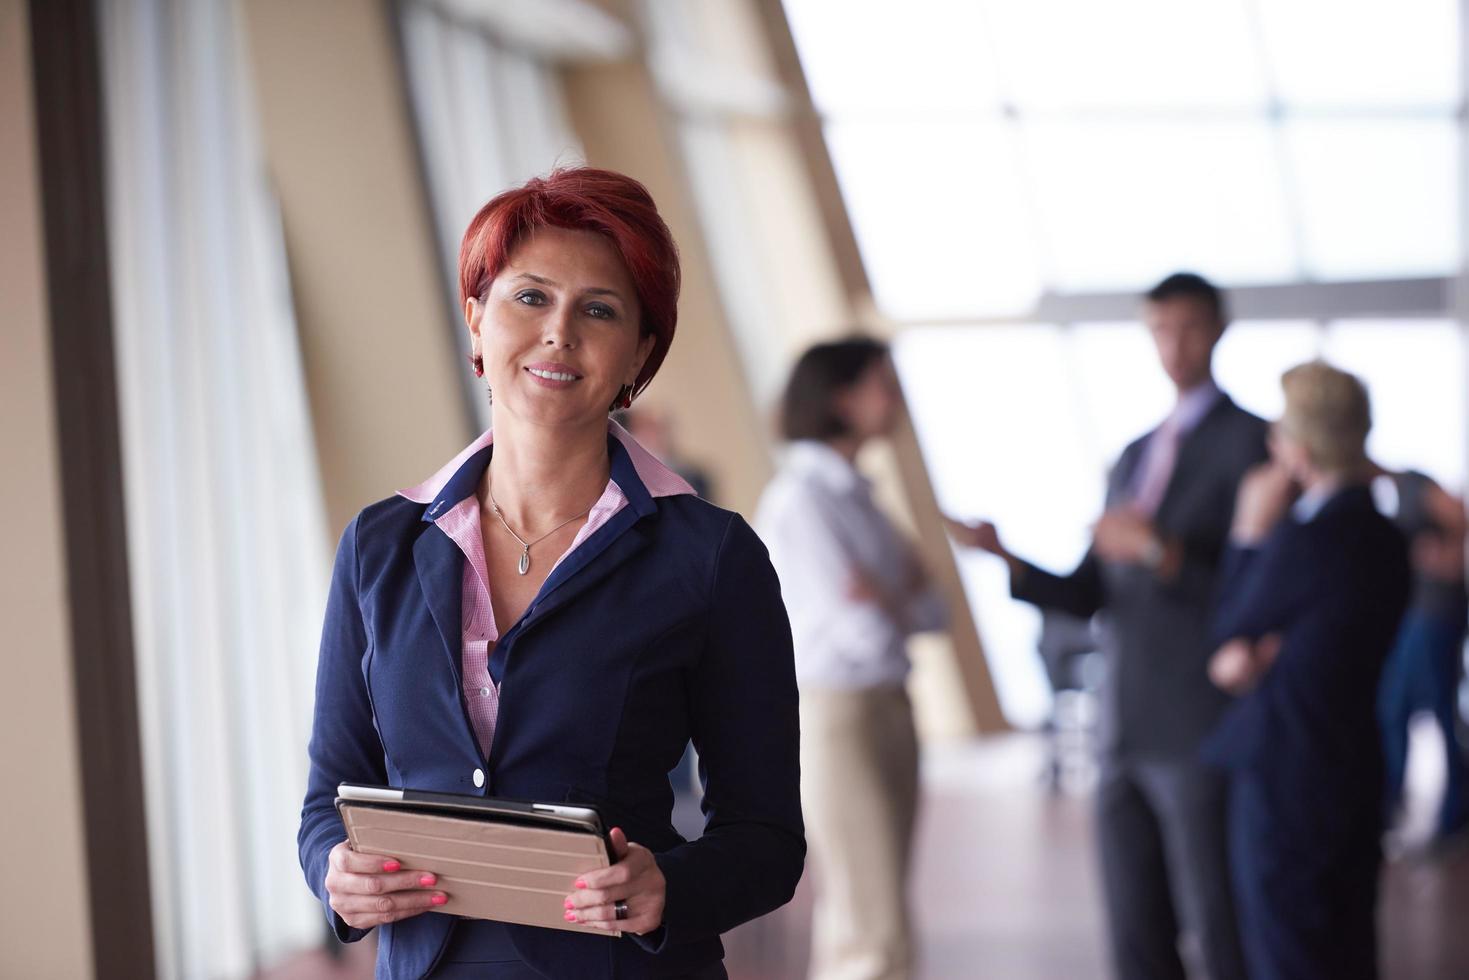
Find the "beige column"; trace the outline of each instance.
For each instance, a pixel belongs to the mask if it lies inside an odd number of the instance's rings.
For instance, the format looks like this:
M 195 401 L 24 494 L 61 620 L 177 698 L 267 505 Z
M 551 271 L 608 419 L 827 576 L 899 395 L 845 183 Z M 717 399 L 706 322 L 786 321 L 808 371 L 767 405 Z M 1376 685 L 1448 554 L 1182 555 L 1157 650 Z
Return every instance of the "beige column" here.
M 467 442 L 473 428 L 464 377 L 433 240 L 430 213 L 396 45 L 392 5 L 378 0 L 252 0 L 241 3 L 271 179 L 279 196 L 328 515 L 333 528 L 340 528 L 364 505 L 430 474 Z
M 683 277 L 678 333 L 667 361 L 644 397 L 649 405 L 672 412 L 687 456 L 709 469 L 722 504 L 750 515 L 771 472 L 769 420 L 756 410 L 734 341 L 716 293 L 713 273 L 676 150 L 648 70 L 640 60 L 617 63 L 569 66 L 561 73 L 569 119 L 586 152 L 587 163 L 625 172 L 647 184 L 680 247 Z
M 872 303 L 870 287 L 825 143 L 820 121 L 812 106 L 780 0 L 710 0 L 697 9 L 703 20 L 701 33 L 723 69 L 776 85 L 787 94 L 785 112 L 730 117 L 724 128 L 746 184 L 760 190 L 747 200 L 750 222 L 759 235 L 764 275 L 780 298 L 772 331 L 782 339 L 791 358 L 814 340 L 859 327 L 882 337 L 892 333 Z M 947 598 L 952 617 L 948 633 L 917 637 L 912 644 L 915 669 L 911 684 L 918 724 L 925 737 L 948 737 L 1006 729 L 976 626 L 948 543 L 916 435 L 906 422 L 887 445 L 871 447 L 862 464 L 876 477 L 880 498 L 917 538 L 926 563 Z
M 0 833 L 10 885 L 0 895 L 0 976 L 81 980 L 94 976 L 71 649 L 52 369 L 34 119 L 28 5 L 24 0 L 0 0 L 0 437 L 7 463 L 0 490 L 7 558 L 0 566 L 0 620 L 6 624 L 3 659 L 7 680 L 5 708 L 0 714 L 0 785 L 6 787 L 7 802 L 0 810 Z

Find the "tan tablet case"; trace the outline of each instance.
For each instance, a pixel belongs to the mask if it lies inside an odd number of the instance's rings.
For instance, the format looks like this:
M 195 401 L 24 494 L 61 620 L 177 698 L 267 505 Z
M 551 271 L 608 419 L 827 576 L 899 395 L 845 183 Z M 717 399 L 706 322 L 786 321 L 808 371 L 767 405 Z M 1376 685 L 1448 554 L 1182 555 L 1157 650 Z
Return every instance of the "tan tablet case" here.
M 399 810 L 353 801 L 342 801 L 339 810 L 354 851 L 397 858 L 406 869 L 433 872 L 449 901 L 435 910 L 462 916 L 611 936 L 622 933 L 564 921 L 564 902 L 579 875 L 610 865 L 601 837 L 591 833 Z

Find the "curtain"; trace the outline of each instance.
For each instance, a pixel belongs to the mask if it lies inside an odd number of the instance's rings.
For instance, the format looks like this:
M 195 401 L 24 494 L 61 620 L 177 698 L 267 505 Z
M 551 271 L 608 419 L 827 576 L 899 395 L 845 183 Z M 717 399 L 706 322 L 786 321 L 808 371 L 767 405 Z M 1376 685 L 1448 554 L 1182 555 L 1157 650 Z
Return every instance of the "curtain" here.
M 458 249 L 463 231 L 478 208 L 497 193 L 558 167 L 583 163 L 581 150 L 566 121 L 562 96 L 553 66 L 525 49 L 500 42 L 490 30 L 424 0 L 402 3 L 400 22 L 405 71 L 417 127 L 450 306 L 455 311 L 452 326 L 464 352 L 469 349 L 458 311 Z M 482 426 L 489 426 L 489 408 L 477 386 L 472 395 Z
M 324 927 L 319 907 L 302 883 L 293 843 L 303 789 L 316 647 L 330 566 L 330 549 L 276 204 L 264 171 L 236 7 L 228 0 L 114 0 L 100 5 L 107 123 L 108 208 L 131 570 L 159 976 L 166 977 L 243 977 L 321 939 Z

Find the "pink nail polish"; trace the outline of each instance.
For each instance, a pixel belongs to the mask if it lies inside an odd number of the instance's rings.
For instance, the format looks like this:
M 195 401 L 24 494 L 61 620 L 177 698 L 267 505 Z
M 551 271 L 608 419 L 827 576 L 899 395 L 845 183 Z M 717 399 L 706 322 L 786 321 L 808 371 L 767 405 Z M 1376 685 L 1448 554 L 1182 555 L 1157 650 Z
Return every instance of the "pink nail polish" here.
M 570 899 L 566 899 L 564 903 L 564 907 L 568 912 L 575 908 L 573 903 Z
M 577 922 L 577 916 L 572 912 L 567 912 L 564 917 L 566 922 Z
M 428 887 L 433 886 L 436 882 L 436 877 L 430 873 L 424 873 L 419 880 L 419 884 L 424 887 Z
M 396 872 L 401 870 L 401 864 L 396 860 L 390 859 L 383 862 L 383 868 L 384 872 Z
M 579 878 L 575 883 L 575 887 L 579 889 L 586 889 L 587 885 L 585 881 Z
M 441 894 L 437 894 L 431 897 L 431 903 L 434 905 L 441 906 L 447 903 L 448 899 L 446 895 Z

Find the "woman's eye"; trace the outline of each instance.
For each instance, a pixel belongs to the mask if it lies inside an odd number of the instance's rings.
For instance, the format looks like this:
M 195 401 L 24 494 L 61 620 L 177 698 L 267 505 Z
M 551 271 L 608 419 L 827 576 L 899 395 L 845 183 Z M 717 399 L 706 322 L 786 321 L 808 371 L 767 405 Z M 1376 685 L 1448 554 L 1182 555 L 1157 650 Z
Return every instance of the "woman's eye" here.
M 538 290 L 530 289 L 519 291 L 515 296 L 515 301 L 529 305 L 542 305 L 545 300 L 544 294 Z
M 590 304 L 586 309 L 587 314 L 595 318 L 610 319 L 616 317 L 616 311 L 609 306 L 599 303 Z

